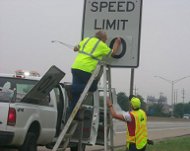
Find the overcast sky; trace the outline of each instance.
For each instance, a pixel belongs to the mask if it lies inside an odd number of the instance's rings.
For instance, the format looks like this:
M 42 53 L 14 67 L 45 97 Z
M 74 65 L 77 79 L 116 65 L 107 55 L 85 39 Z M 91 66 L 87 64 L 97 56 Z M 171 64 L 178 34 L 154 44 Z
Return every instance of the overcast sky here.
M 0 73 L 12 73 L 18 69 L 35 70 L 43 75 L 51 65 L 56 65 L 66 73 L 66 76 L 63 81 L 71 81 L 71 77 L 70 68 L 76 55 L 72 50 L 62 45 L 50 43 L 53 40 L 59 40 L 69 44 L 74 45 L 80 41 L 81 35 L 83 8 L 83 0 L 5 0 L 0 0 Z M 189 55 L 190 57 L 190 18 L 190 0 L 144 0 L 143 5 L 141 35 L 140 60 L 139 67 L 135 69 L 135 83 L 134 87 L 137 88 L 137 92 L 145 98 L 149 95 L 154 96 L 158 98 L 161 93 L 168 98 L 169 104 L 171 99 L 171 84 L 159 78 L 153 76 L 160 76 L 172 81 L 182 78 L 186 76 L 190 76 L 190 72 L 189 68 L 190 62 Z M 127 96 L 129 94 L 130 78 L 130 68 L 114 68 L 112 71 L 112 86 L 115 87 L 117 92 L 125 92 Z M 190 77 L 178 82 L 173 86 L 177 93 L 178 102 L 182 102 L 182 89 L 184 89 L 185 101 L 190 101 Z

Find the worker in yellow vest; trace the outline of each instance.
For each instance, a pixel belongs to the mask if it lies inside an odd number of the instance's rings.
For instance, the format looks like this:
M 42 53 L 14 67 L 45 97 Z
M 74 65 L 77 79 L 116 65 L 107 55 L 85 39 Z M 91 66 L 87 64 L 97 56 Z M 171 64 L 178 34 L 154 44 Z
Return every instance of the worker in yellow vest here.
M 87 83 L 93 71 L 95 70 L 98 63 L 100 61 L 105 57 L 114 56 L 118 50 L 121 44 L 121 39 L 118 37 L 115 41 L 112 49 L 106 44 L 107 36 L 106 32 L 102 31 L 97 31 L 93 37 L 87 37 L 82 40 L 78 45 L 74 47 L 74 51 L 78 53 L 74 62 L 71 69 L 72 73 L 72 100 L 70 101 L 71 105 L 70 105 L 71 110 L 73 109 L 77 102 Z M 97 89 L 97 85 L 98 81 L 96 80 L 95 80 L 90 88 L 89 92 L 93 92 Z
M 107 104 L 110 110 L 112 117 L 119 120 L 126 122 L 127 122 L 127 131 L 126 142 L 126 146 L 127 150 L 132 151 L 145 151 L 147 143 L 153 144 L 153 141 L 149 140 L 148 141 L 147 130 L 147 117 L 145 112 L 141 109 L 140 110 L 141 104 L 141 100 L 133 95 L 132 94 L 129 98 L 132 110 L 127 112 L 123 111 L 123 113 L 116 113 L 115 109 L 113 107 L 112 103 L 108 97 L 107 102 Z

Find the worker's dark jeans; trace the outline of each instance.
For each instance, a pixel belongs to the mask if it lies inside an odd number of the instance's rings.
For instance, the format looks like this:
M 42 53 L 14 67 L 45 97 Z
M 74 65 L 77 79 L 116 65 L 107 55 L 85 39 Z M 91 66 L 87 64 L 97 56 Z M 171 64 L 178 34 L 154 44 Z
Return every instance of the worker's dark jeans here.
M 71 111 L 72 111 L 80 97 L 80 96 L 84 89 L 87 83 L 91 76 L 91 73 L 85 72 L 81 70 L 73 69 L 71 70 L 73 78 L 72 81 L 72 100 L 70 100 L 70 107 Z M 92 92 L 96 91 L 97 88 L 97 84 L 98 82 L 99 81 L 95 80 L 89 90 L 91 92 Z
M 132 143 L 130 143 L 129 148 L 130 149 L 126 151 L 145 151 L 146 149 L 146 144 L 145 147 L 141 148 L 143 149 L 138 149 L 136 148 L 136 144 Z

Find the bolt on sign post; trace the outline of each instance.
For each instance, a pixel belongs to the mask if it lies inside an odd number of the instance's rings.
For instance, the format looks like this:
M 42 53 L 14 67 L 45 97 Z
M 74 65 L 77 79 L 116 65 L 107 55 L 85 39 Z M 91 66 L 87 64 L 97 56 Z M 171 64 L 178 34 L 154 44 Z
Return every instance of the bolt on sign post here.
M 101 30 L 106 31 L 108 35 L 108 39 L 107 43 L 111 48 L 117 36 L 121 37 L 122 44 L 120 50 L 114 58 L 109 58 L 106 60 L 111 67 L 123 67 L 134 68 L 139 66 L 140 46 L 141 19 L 142 5 L 142 0 L 85 0 L 84 5 L 83 19 L 82 32 L 82 38 L 87 37 L 94 35 L 97 31 Z

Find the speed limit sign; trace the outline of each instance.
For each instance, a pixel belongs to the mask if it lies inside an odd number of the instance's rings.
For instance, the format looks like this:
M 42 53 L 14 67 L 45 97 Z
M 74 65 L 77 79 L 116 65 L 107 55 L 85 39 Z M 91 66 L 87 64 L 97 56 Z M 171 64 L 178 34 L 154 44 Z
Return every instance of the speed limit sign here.
M 121 37 L 121 41 L 122 43 L 119 51 L 114 58 L 109 58 L 106 60 L 111 67 L 139 67 L 140 45 L 141 18 L 142 6 L 142 0 L 85 0 L 84 7 L 83 19 L 82 34 L 82 38 L 87 37 L 94 35 L 97 31 L 102 30 L 106 32 L 108 36 L 107 44 L 112 48 L 116 37 Z

